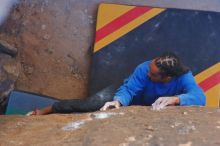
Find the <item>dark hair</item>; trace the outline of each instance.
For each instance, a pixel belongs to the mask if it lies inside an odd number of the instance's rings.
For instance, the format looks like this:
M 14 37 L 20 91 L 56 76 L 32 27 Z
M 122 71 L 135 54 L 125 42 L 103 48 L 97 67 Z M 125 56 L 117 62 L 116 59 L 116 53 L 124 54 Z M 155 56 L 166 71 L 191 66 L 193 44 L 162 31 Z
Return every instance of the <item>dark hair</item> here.
M 183 64 L 180 60 L 174 53 L 168 52 L 169 53 L 165 53 L 156 58 L 155 61 L 156 66 L 158 67 L 160 71 L 162 76 L 169 76 L 173 77 L 182 75 L 183 74 L 184 74 L 189 71 L 189 68 Z

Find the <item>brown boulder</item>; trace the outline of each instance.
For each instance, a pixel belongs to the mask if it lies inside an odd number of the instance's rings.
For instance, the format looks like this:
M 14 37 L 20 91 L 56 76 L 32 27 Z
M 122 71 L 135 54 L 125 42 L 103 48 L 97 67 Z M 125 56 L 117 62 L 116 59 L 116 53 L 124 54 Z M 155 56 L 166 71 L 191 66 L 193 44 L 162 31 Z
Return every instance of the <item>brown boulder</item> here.
M 161 111 L 153 111 L 148 107 L 135 106 L 131 107 L 121 108 L 118 110 L 112 110 L 105 112 L 97 112 L 93 113 L 60 115 L 56 114 L 45 116 L 33 116 L 29 117 L 21 116 L 0 116 L 0 145 L 37 145 L 41 146 L 56 145 L 70 146 L 75 145 L 79 146 L 83 145 L 88 146 L 146 146 L 204 146 L 220 145 L 220 141 L 219 137 L 220 133 L 220 109 L 215 109 L 199 107 L 170 107 Z

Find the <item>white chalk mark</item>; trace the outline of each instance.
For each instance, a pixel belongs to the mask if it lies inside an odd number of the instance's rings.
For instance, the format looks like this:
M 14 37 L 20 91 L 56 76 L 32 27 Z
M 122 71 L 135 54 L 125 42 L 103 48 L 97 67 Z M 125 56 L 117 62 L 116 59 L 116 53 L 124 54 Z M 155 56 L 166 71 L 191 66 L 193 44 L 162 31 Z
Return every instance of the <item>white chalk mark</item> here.
M 220 126 L 216 126 L 217 129 L 220 129 Z
M 185 144 L 179 144 L 179 146 L 191 146 L 192 144 L 192 142 L 188 141 L 190 142 L 188 142 Z
M 127 142 L 132 142 L 136 140 L 137 139 L 133 136 L 129 137 L 125 139 Z
M 119 113 L 105 112 L 101 112 L 99 113 L 95 113 L 90 116 L 94 117 L 96 119 L 104 119 L 109 118 L 116 115 L 124 115 L 124 113 Z
M 101 112 L 99 113 L 95 113 L 91 114 L 89 118 L 82 120 L 71 122 L 67 123 L 63 128 L 62 126 L 62 130 L 67 131 L 75 130 L 79 128 L 83 125 L 88 121 L 90 121 L 94 118 L 95 119 L 103 119 L 108 118 L 112 116 L 119 115 L 123 115 L 125 114 L 121 112 L 119 113 L 105 112 Z
M 67 131 L 75 130 L 79 128 L 84 124 L 85 124 L 85 121 L 84 120 L 80 120 L 80 121 L 71 122 L 66 124 L 62 129 L 62 130 Z

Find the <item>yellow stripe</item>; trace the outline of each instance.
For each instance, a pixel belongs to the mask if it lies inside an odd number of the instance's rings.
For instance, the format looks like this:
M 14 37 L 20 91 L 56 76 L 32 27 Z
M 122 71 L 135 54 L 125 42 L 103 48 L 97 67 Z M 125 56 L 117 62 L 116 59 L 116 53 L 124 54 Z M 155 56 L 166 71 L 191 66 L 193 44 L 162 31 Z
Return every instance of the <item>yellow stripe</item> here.
M 206 98 L 206 106 L 209 107 L 219 107 L 220 95 L 220 84 L 218 84 L 216 85 L 205 92 Z M 220 71 L 220 62 L 214 65 L 202 72 L 195 76 L 195 79 L 198 84 L 210 77 L 219 71 Z
M 195 79 L 198 84 L 211 76 L 219 71 L 220 71 L 220 62 L 214 65 L 202 72 L 195 76 Z
M 100 4 L 99 7 L 96 28 L 96 30 L 98 30 L 115 19 L 124 14 L 135 7 L 136 6 L 128 6 L 113 4 Z
M 158 8 L 154 8 L 144 14 L 135 19 L 127 24 L 121 28 L 110 34 L 98 42 L 96 44 L 95 42 L 94 51 L 95 52 L 99 50 L 105 46 L 119 38 L 135 28 L 147 21 L 153 17 L 164 11 L 166 9 Z
M 220 92 L 220 84 L 219 84 L 215 86 L 210 89 L 209 90 L 205 92 L 206 98 L 206 106 L 209 107 L 219 107 Z

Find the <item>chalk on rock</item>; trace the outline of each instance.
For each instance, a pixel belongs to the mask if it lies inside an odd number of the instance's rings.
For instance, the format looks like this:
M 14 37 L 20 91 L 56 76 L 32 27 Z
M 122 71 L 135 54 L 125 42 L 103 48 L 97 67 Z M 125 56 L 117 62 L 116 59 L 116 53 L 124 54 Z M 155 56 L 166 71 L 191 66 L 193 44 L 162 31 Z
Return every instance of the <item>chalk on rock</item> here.
M 179 144 L 179 146 L 191 146 L 192 144 L 192 142 L 190 141 L 184 144 Z
M 85 124 L 85 121 L 81 120 L 82 121 L 78 121 L 67 123 L 62 129 L 62 130 L 67 131 L 75 130 L 79 128 L 84 124 Z
M 106 112 L 102 112 L 98 113 L 95 113 L 90 116 L 96 119 L 104 119 L 112 117 L 110 116 L 120 115 L 124 115 L 124 113 L 119 113 Z

